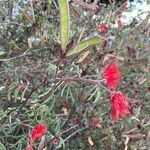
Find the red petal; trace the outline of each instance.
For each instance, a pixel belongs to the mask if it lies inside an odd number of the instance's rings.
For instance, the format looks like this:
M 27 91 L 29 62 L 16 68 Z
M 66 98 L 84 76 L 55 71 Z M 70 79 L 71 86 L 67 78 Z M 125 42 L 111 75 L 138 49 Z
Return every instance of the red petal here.
M 31 141 L 35 141 L 36 139 L 41 137 L 42 136 L 46 133 L 47 129 L 46 125 L 42 124 L 37 124 L 39 125 L 34 126 L 29 135 L 29 136 L 31 140 Z
M 119 100 L 120 109 L 119 107 L 120 111 L 120 116 L 122 117 L 128 114 L 129 114 L 129 105 L 127 100 L 126 99 L 126 98 L 123 93 L 119 92 L 118 95 L 120 102 Z
M 115 63 L 113 62 L 109 64 L 106 68 L 102 74 L 102 76 L 106 79 L 107 85 L 109 88 L 114 88 L 118 85 L 118 81 L 119 82 L 121 78 L 121 74 L 118 68 L 118 65 Z
M 31 146 L 28 144 L 25 149 L 26 150 L 33 150 Z
M 116 121 L 117 119 L 118 121 L 119 115 L 119 103 L 117 98 L 116 100 L 114 93 L 112 93 L 111 98 L 111 113 L 112 119 Z
M 122 92 L 118 91 L 119 92 L 113 92 L 111 96 L 111 113 L 113 120 L 117 121 L 116 120 L 120 117 L 118 116 L 122 117 L 128 114 L 129 114 L 129 104 L 126 97 L 125 96 Z
M 99 126 L 99 119 L 97 117 L 93 117 L 91 120 L 91 125 L 96 128 L 100 127 Z
M 104 24 L 99 24 L 98 29 L 102 32 L 107 32 L 108 29 L 106 25 Z

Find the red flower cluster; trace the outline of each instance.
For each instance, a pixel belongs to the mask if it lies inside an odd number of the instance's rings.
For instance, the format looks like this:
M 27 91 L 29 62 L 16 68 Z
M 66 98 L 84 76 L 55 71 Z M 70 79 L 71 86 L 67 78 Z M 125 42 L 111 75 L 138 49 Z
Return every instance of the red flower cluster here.
M 37 124 L 39 125 L 34 126 L 29 135 L 29 136 L 31 140 L 31 141 L 35 141 L 36 139 L 41 137 L 42 136 L 46 133 L 47 129 L 46 125 L 42 124 Z
M 99 24 L 98 28 L 100 31 L 101 32 L 105 32 L 105 34 L 108 30 L 108 26 L 107 28 L 106 24 L 102 24 L 104 23 L 100 24 Z
M 98 128 L 99 126 L 99 119 L 97 117 L 93 117 L 91 120 L 91 124 L 94 128 Z
M 121 78 L 121 74 L 118 68 L 118 65 L 115 63 L 113 62 L 109 64 L 106 68 L 102 74 L 102 76 L 106 79 L 106 83 L 109 88 L 114 88 L 118 85 L 118 81 L 119 82 Z
M 29 136 L 28 141 L 33 142 L 37 139 L 44 135 L 46 133 L 47 129 L 46 125 L 44 124 L 39 124 L 35 126 L 34 126 L 29 134 Z M 26 148 L 24 149 L 27 150 L 33 150 L 30 144 L 27 144 Z
M 118 92 L 115 91 L 111 93 L 111 99 L 110 97 L 111 105 L 111 115 L 113 119 L 113 120 L 117 121 L 119 117 L 122 117 L 128 114 L 129 114 L 129 104 L 126 97 L 122 92 L 118 91 Z M 102 74 L 102 76 L 106 79 L 106 83 L 109 88 L 114 88 L 118 85 L 118 81 L 119 82 L 121 78 L 121 74 L 118 68 L 118 65 L 114 62 L 113 62 L 109 64 L 106 68 Z
M 118 91 L 119 92 L 113 92 L 111 95 L 111 99 L 110 97 L 111 103 L 111 113 L 113 120 L 117 121 L 116 120 L 120 117 L 123 117 L 128 114 L 129 114 L 129 105 L 126 97 L 122 92 Z
M 33 150 L 31 146 L 28 144 L 25 149 L 26 150 Z

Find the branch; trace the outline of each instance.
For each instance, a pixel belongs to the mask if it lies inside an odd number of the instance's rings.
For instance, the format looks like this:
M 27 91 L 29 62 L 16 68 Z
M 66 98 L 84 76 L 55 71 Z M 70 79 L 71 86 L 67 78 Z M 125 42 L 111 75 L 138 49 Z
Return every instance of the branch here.
M 87 79 L 80 77 L 65 77 L 59 78 L 61 77 L 57 77 L 55 78 L 51 78 L 49 81 L 49 83 L 52 83 L 56 81 L 60 81 L 58 83 L 58 85 L 56 85 L 56 89 L 60 84 L 63 84 L 63 82 L 75 82 L 76 81 L 85 82 L 85 83 L 99 86 L 106 90 L 107 92 L 111 93 L 112 91 L 103 85 L 102 82 L 106 81 L 103 79 L 104 80 L 99 80 Z M 41 98 L 41 97 L 50 95 L 52 93 L 50 91 L 46 91 L 46 92 L 40 95 L 39 97 Z
M 51 83 L 57 81 L 61 82 L 62 83 L 64 81 L 78 81 L 85 82 L 85 83 L 97 85 L 103 88 L 109 92 L 110 94 L 111 92 L 111 90 L 110 90 L 101 83 L 102 82 L 105 80 L 99 80 L 87 79 L 80 77 L 66 77 L 62 78 L 56 77 L 57 78 L 53 78 L 48 81 L 51 82 Z M 16 115 L 17 118 L 18 116 L 20 113 L 20 112 L 27 102 L 33 93 L 41 86 L 45 83 L 47 79 L 45 77 L 45 80 L 39 85 L 34 89 L 32 90 L 26 99 L 23 103 L 21 107 L 19 109 Z M 44 95 L 45 97 L 45 94 Z
M 60 133 L 60 135 L 61 135 L 75 128 L 79 126 L 80 125 L 75 125 L 71 127 Z
M 65 142 L 71 138 L 72 136 L 76 135 L 76 133 L 83 131 L 83 130 L 88 128 L 89 127 L 86 127 L 82 128 L 76 131 L 71 134 L 66 138 L 64 139 L 64 143 Z
M 30 98 L 33 93 L 41 86 L 45 83 L 46 79 L 44 81 L 31 91 L 26 99 L 21 106 L 17 112 L 16 117 L 15 115 L 16 119 L 19 115 L 22 109 L 26 104 Z
M 43 50 L 46 49 L 44 50 L 51 48 L 49 47 L 43 47 L 35 50 L 29 49 L 28 49 L 22 54 L 18 56 L 13 57 L 4 59 L 0 59 L 0 61 L 4 62 L 13 61 L 11 60 L 17 59 L 23 57 L 24 57 L 31 54 L 31 53 L 41 51 L 39 50 Z
M 61 81 L 81 81 L 89 84 L 93 84 L 96 85 L 94 84 L 98 85 L 106 90 L 111 93 L 111 90 L 110 90 L 101 83 L 102 82 L 105 80 L 99 80 L 87 79 L 80 77 L 70 77 L 58 78 L 58 77 L 50 80 L 54 80 L 58 81 L 56 80 Z

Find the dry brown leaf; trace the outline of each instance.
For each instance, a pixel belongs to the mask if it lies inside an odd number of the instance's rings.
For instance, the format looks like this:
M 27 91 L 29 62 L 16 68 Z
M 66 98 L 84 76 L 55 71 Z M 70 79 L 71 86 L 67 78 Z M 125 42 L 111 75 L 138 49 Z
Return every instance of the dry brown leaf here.
M 103 64 L 108 64 L 106 63 L 110 62 L 115 59 L 114 55 L 110 54 L 106 54 L 103 60 Z
M 86 58 L 90 53 L 90 51 L 87 51 L 81 54 L 80 55 L 78 61 L 77 59 L 77 63 L 81 63 L 82 61 L 86 59 Z
M 94 144 L 90 136 L 88 136 L 88 141 L 91 146 L 95 145 Z
M 33 48 L 32 43 L 28 38 L 28 45 L 29 49 L 32 49 Z

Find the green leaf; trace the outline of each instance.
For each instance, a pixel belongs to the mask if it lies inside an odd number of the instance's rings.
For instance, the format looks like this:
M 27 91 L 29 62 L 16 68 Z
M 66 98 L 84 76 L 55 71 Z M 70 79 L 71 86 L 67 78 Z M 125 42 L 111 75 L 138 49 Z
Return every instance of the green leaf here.
M 83 41 L 82 41 L 73 48 L 68 51 L 66 55 L 66 56 L 70 56 L 76 54 L 77 54 L 85 50 L 87 47 L 98 44 L 102 41 L 101 40 L 99 36 L 94 36 L 94 37 L 87 39 Z
M 19 93 L 19 89 L 17 89 L 14 91 L 14 95 L 15 101 L 17 100 Z
M 4 51 L 0 51 L 0 56 L 2 56 L 6 53 Z
M 56 149 L 63 148 L 64 150 L 65 146 L 65 142 L 61 137 L 59 143 L 56 148 Z
M 6 149 L 2 143 L 0 141 L 0 150 L 6 150 Z
M 101 100 L 102 94 L 101 92 L 97 87 L 96 92 L 94 103 L 96 103 Z
M 48 0 L 48 8 L 50 8 L 51 2 L 51 0 Z
M 68 0 L 58 0 L 59 9 L 60 13 L 60 32 L 61 36 L 60 34 L 61 42 L 61 47 L 63 51 L 66 51 L 66 47 L 68 43 L 69 39 L 70 24 L 70 20 L 69 7 Z
M 33 5 L 32 1 L 30 4 L 31 8 L 32 15 L 33 19 L 33 22 L 35 22 L 35 15 Z

